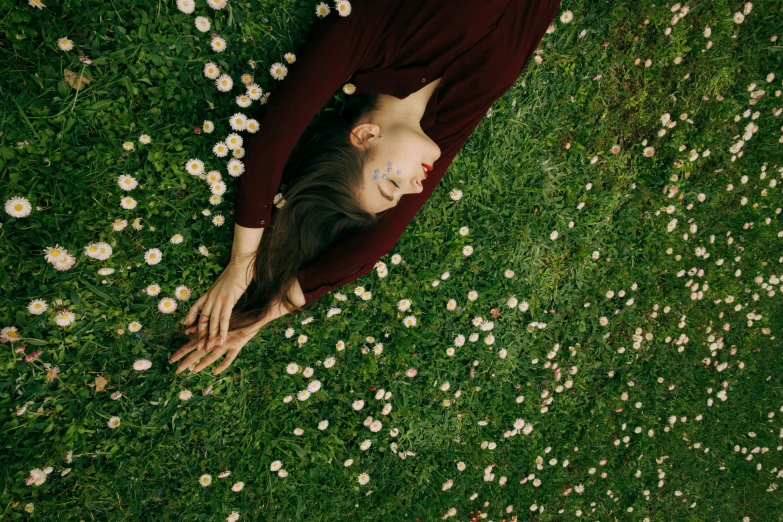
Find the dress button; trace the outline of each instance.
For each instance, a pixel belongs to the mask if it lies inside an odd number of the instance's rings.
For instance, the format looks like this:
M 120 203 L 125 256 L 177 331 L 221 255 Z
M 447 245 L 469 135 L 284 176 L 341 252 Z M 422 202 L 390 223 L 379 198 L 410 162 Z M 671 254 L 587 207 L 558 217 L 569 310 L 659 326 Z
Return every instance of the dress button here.
M 267 208 L 268 206 L 269 205 L 265 204 L 264 203 L 263 208 Z
M 312 294 L 308 294 L 308 297 L 312 297 Z
M 265 220 L 262 220 L 258 223 L 262 224 L 265 224 Z
M 421 81 L 423 83 L 427 82 L 426 81 L 426 78 L 422 78 Z

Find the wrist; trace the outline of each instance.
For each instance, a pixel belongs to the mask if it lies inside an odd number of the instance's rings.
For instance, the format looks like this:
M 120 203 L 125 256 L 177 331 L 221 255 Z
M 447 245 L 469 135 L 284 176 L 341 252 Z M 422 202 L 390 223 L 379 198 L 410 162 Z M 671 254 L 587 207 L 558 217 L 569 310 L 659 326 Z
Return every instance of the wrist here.
M 248 253 L 236 254 L 232 253 L 229 261 L 229 265 L 242 266 L 247 266 L 253 262 L 255 253 Z

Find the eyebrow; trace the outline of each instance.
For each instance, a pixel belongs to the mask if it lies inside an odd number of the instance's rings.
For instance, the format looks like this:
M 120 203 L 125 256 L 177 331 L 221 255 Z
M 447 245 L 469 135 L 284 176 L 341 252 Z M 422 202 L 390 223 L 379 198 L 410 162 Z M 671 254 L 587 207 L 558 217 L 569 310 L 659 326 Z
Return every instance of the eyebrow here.
M 378 189 L 382 196 L 386 199 L 391 202 L 395 201 L 394 200 L 391 196 L 386 196 L 381 190 L 379 186 Z

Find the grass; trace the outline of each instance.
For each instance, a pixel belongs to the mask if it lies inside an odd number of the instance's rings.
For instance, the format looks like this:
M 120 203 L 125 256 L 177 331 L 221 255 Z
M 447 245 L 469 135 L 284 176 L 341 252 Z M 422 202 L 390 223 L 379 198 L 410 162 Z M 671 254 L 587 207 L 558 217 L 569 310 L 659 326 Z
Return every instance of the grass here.
M 367 275 L 326 296 L 304 317 L 284 317 L 265 327 L 226 373 L 175 374 L 167 358 L 186 341 L 179 323 L 193 301 L 210 287 L 231 254 L 234 179 L 224 174 L 229 189 L 218 204 L 209 204 L 210 187 L 184 172 L 187 160 L 200 157 L 208 170 L 225 168 L 210 150 L 227 133 L 241 74 L 251 74 L 266 93 L 279 87 L 267 68 L 302 45 L 315 18 L 315 3 L 298 1 L 230 3 L 218 12 L 198 0 L 194 14 L 180 13 L 175 3 L 121 2 L 34 6 L 2 0 L 0 62 L 5 73 L 0 100 L 0 198 L 26 197 L 33 209 L 25 218 L 3 212 L 0 233 L 0 327 L 7 338 L 0 361 L 1 430 L 0 505 L 3 520 L 221 520 L 236 511 L 242 520 L 436 520 L 471 520 L 481 511 L 486 520 L 783 521 L 783 445 L 782 310 L 781 84 L 783 68 L 776 1 L 756 2 L 741 24 L 733 20 L 743 2 L 698 2 L 673 26 L 671 3 L 566 1 L 540 47 L 542 63 L 531 62 L 473 133 L 431 198 L 387 258 L 388 276 Z M 57 244 L 76 254 L 76 265 L 61 272 L 45 261 L 44 249 Z M 290 362 L 312 369 L 323 387 L 304 402 L 295 398 L 311 379 L 285 372 Z M 219 92 L 201 71 L 212 60 L 236 81 L 231 94 Z M 193 291 L 172 315 L 158 312 L 158 302 L 183 284 Z M 83 255 L 84 246 L 106 241 L 114 252 L 103 262 Z M 66 79 L 66 69 L 93 80 L 77 92 Z M 144 186 L 125 194 L 116 183 L 124 173 Z M 114 219 L 138 219 L 141 229 L 112 230 Z M 227 53 L 212 52 L 210 32 L 227 39 Z M 53 468 L 40 485 L 25 484 L 32 471 Z M 163 262 L 148 266 L 144 256 L 151 247 L 163 251 Z M 48 311 L 34 316 L 27 307 L 35 298 L 47 301 Z M 72 325 L 55 324 L 57 309 L 74 312 Z M 213 28 L 202 34 L 193 24 L 196 16 L 208 16 Z M 533 431 L 504 437 L 519 418 Z M 378 433 L 363 425 L 368 415 L 384 424 Z M 665 112 L 678 124 L 660 137 Z M 127 194 L 140 202 L 132 211 L 118 203 Z M 57 47 L 63 35 L 76 42 L 72 52 Z M 153 362 L 146 372 L 132 369 L 138 358 Z M 163 290 L 156 298 L 144 291 L 153 282 Z M 289 476 L 269 471 L 278 459 Z M 202 132 L 205 119 L 215 122 L 215 133 Z M 387 401 L 374 399 L 380 388 L 392 395 Z M 198 482 L 204 473 L 213 477 L 208 488 Z M 743 138 L 751 121 L 759 130 Z

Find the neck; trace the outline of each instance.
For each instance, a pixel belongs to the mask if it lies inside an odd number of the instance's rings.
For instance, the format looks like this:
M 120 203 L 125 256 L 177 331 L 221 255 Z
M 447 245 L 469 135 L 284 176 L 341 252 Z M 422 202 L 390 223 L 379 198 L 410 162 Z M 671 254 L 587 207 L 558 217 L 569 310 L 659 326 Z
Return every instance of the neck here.
M 378 108 L 375 112 L 375 122 L 381 121 L 391 123 L 400 123 L 412 127 L 420 124 L 426 110 L 426 105 L 422 103 L 412 95 L 404 99 L 400 99 L 393 96 L 383 95 L 379 95 L 379 104 Z

